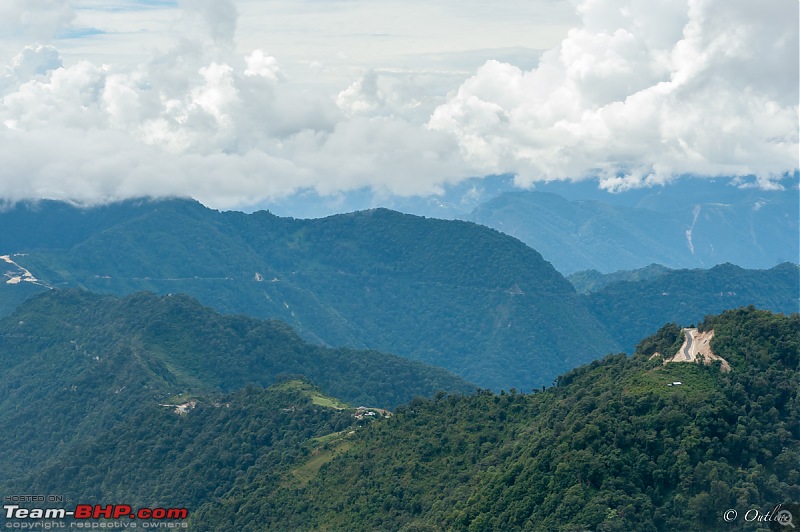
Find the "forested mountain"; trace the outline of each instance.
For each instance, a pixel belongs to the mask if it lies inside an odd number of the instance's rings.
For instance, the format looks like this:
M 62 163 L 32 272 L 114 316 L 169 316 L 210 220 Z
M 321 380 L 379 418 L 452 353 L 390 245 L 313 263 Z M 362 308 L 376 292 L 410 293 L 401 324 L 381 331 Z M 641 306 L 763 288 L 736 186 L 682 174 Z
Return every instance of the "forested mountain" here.
M 192 530 L 719 530 L 726 509 L 768 509 L 800 498 L 800 315 L 778 315 L 748 307 L 709 317 L 698 328 L 713 335 L 709 348 L 731 365 L 664 362 L 681 348 L 683 330 L 671 323 L 640 343 L 635 356 L 612 355 L 562 375 L 554 387 L 534 393 L 471 391 L 460 384 L 448 389 L 469 391 L 414 398 L 389 416 L 379 409 L 355 410 L 375 380 L 378 389 L 391 385 L 379 377 L 385 369 L 396 388 L 403 379 L 413 388 L 414 370 L 401 380 L 405 361 L 377 354 L 305 346 L 282 325 L 239 316 L 220 316 L 185 297 L 138 294 L 122 299 L 73 291 L 54 291 L 33 299 L 0 325 L 4 371 L 0 379 L 0 422 L 15 429 L 0 432 L 3 449 L 0 489 L 4 493 L 66 493 L 73 502 L 189 508 Z M 320 389 L 301 377 L 291 377 L 265 390 L 267 369 L 282 365 L 315 368 Z M 336 388 L 358 401 L 347 405 L 324 392 Z M 344 366 L 336 374 L 330 363 Z
M 478 206 L 466 219 L 498 229 L 523 241 L 538 251 L 562 273 L 569 274 L 582 270 L 594 269 L 604 273 L 641 268 L 654 262 L 673 268 L 695 268 L 730 262 L 749 268 L 768 268 L 785 261 L 797 262 L 800 255 L 799 229 L 800 205 L 796 179 L 787 183 L 788 189 L 771 191 L 731 187 L 717 188 L 703 195 L 697 183 L 687 182 L 680 186 L 656 187 L 633 204 L 622 205 L 611 202 L 611 198 L 584 200 L 568 200 L 557 194 L 538 191 L 508 191 Z
M 36 296 L 21 306 L 13 315 L 0 321 L 0 423 L 10 429 L 0 431 L 0 446 L 4 449 L 0 464 L 6 482 L 62 457 L 77 445 L 121 423 L 131 423 L 131 416 L 145 405 L 156 411 L 159 403 L 189 402 L 194 397 L 236 391 L 247 385 L 267 386 L 294 374 L 313 380 L 323 391 L 355 404 L 388 407 L 441 390 L 470 392 L 474 387 L 441 369 L 380 352 L 325 348 L 304 343 L 286 324 L 241 316 L 223 316 L 184 295 L 164 296 L 142 293 L 120 298 L 70 290 L 54 290 Z
M 251 214 L 212 211 L 191 200 L 141 201 L 87 209 L 45 202 L 0 212 L 0 251 L 42 283 L 54 287 L 77 287 L 119 295 L 147 289 L 160 294 L 184 292 L 219 310 L 284 320 L 309 340 L 329 345 L 376 349 L 441 366 L 483 387 L 528 389 L 551 383 L 559 373 L 620 348 L 604 327 L 589 312 L 570 284 L 536 252 L 516 239 L 468 222 L 427 219 L 381 209 L 312 220 L 283 219 L 264 211 Z M 4 294 L 31 286 L 23 281 L 14 285 L 1 284 Z M 75 228 L 59 239 L 57 227 Z
M 763 513 L 800 499 L 800 316 L 776 315 L 750 307 L 707 318 L 700 326 L 700 331 L 714 331 L 710 349 L 730 363 L 731 371 L 723 372 L 719 364 L 663 363 L 681 347 L 681 329 L 670 324 L 641 343 L 635 356 L 613 355 L 563 375 L 555 388 L 532 394 L 482 392 L 472 396 L 445 396 L 414 400 L 389 419 L 375 423 L 331 446 L 341 452 L 310 478 L 298 483 L 295 472 L 306 462 L 287 467 L 281 477 L 272 469 L 255 467 L 225 496 L 216 498 L 191 515 L 196 530 L 548 530 L 649 531 L 753 529 L 770 523 L 745 523 L 743 514 L 754 507 Z M 737 508 L 740 519 L 732 524 L 724 520 L 724 511 Z
M 706 270 L 700 269 L 667 271 L 648 279 L 614 282 L 584 296 L 593 314 L 611 330 L 626 352 L 631 353 L 637 341 L 651 331 L 668 322 L 689 324 L 698 322 L 706 315 L 719 313 L 724 310 L 749 305 L 778 312 L 791 313 L 800 311 L 800 265 L 784 263 L 767 270 L 747 270 L 731 264 L 722 264 Z
M 74 286 L 118 295 L 147 290 L 162 294 L 187 293 L 218 310 L 284 320 L 311 342 L 380 350 L 441 366 L 483 387 L 528 389 L 551 383 L 558 374 L 613 351 L 631 352 L 636 341 L 666 322 L 691 323 L 723 310 L 751 304 L 776 312 L 797 312 L 800 275 L 796 265 L 786 264 L 762 271 L 723 265 L 707 270 L 669 270 L 660 266 L 610 274 L 589 271 L 572 274 L 569 279 L 586 295 L 581 295 L 533 249 L 496 231 L 469 223 L 422 218 L 380 209 L 314 220 L 282 218 L 266 213 L 216 212 L 190 200 L 140 201 L 84 209 L 50 201 L 0 212 L 0 246 L 7 278 L 16 284 L 0 283 L 0 311 L 9 312 L 30 293 L 50 287 Z M 72 228 L 59 238 L 60 226 Z
M 331 440 L 331 435 L 358 429 L 365 421 L 355 420 L 353 409 L 321 394 L 309 382 L 287 381 L 267 389 L 248 387 L 227 395 L 183 397 L 174 402 L 186 401 L 187 407 L 179 413 L 176 408 L 148 400 L 120 413 L 114 421 L 75 440 L 70 447 L 51 457 L 42 465 L 35 464 L 18 473 L 17 478 L 9 479 L 7 469 L 0 479 L 0 488 L 5 493 L 27 492 L 67 493 L 80 504 L 106 504 L 110 501 L 123 501 L 136 507 L 158 507 L 166 504 L 194 509 L 227 493 L 236 481 L 257 465 L 261 473 L 271 469 L 285 470 L 288 465 L 307 460 L 319 441 Z

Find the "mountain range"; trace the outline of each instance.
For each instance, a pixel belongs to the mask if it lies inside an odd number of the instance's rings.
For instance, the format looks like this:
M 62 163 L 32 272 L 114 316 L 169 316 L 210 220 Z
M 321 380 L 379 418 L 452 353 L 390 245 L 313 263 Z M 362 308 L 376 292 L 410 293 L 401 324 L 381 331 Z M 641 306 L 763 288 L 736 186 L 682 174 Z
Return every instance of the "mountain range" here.
M 665 270 L 659 267 L 627 273 L 635 280 L 621 280 L 612 282 L 583 296 L 593 315 L 607 327 L 626 352 L 632 353 L 635 345 L 644 335 L 665 323 L 696 323 L 707 315 L 750 305 L 788 314 L 800 312 L 800 268 L 797 264 L 783 263 L 767 270 L 748 270 L 726 263 L 707 269 Z M 621 278 L 620 273 L 607 275 L 612 280 Z
M 58 202 L 21 203 L 0 213 L 0 253 L 5 253 L 7 283 L 0 284 L 0 310 L 7 314 L 33 292 L 51 287 L 73 287 L 120 295 L 146 290 L 161 294 L 186 293 L 219 311 L 283 320 L 308 341 L 333 346 L 376 349 L 443 367 L 482 387 L 528 389 L 551 383 L 558 374 L 611 352 L 632 351 L 634 342 L 665 322 L 697 323 L 705 315 L 749 304 L 779 312 L 797 312 L 798 266 L 786 264 L 764 271 L 722 266 L 706 270 L 657 270 L 623 286 L 609 280 L 591 294 L 582 295 L 539 254 L 516 239 L 474 223 L 431 219 L 379 209 L 313 220 L 282 218 L 263 211 L 250 214 L 214 211 L 188 199 L 159 201 L 137 200 L 85 209 Z
M 672 268 L 708 268 L 721 263 L 730 262 L 746 268 L 768 268 L 782 262 L 800 263 L 800 243 L 797 238 L 800 215 L 800 174 L 785 176 L 769 189 L 762 188 L 752 179 L 700 178 L 696 176 L 683 176 L 665 184 L 619 191 L 600 189 L 595 180 L 536 182 L 527 190 L 520 189 L 511 174 L 475 178 L 444 186 L 435 194 L 417 197 L 383 197 L 365 189 L 330 197 L 307 191 L 261 205 L 281 215 L 319 217 L 338 212 L 383 207 L 429 217 L 475 221 L 516 237 L 538 251 L 564 275 L 591 268 L 603 273 L 642 268 L 654 262 Z
M 119 295 L 145 290 L 163 294 L 183 292 L 220 311 L 283 320 L 307 340 L 332 346 L 376 349 L 443 367 L 480 386 L 496 388 L 514 386 L 527 389 L 550 383 L 562 371 L 619 348 L 603 325 L 594 318 L 568 281 L 536 252 L 521 242 L 491 229 L 466 222 L 429 219 L 380 209 L 311 220 L 284 219 L 263 211 L 250 214 L 214 211 L 190 200 L 142 201 L 86 209 L 44 202 L 0 212 L 0 223 L 5 228 L 0 245 L 17 265 L 50 287 L 74 287 Z M 5 294 L 31 283 L 3 285 Z M 566 323 L 578 329 L 580 334 L 564 334 Z M 57 227 L 62 226 L 71 228 L 62 236 Z
M 779 191 L 744 190 L 732 195 L 728 203 L 694 196 L 687 184 L 686 201 L 679 204 L 666 198 L 647 198 L 634 207 L 614 205 L 596 200 L 568 200 L 555 194 L 535 191 L 506 192 L 478 206 L 467 218 L 516 237 L 538 251 L 562 273 L 569 274 L 582 270 L 593 269 L 604 273 L 639 268 L 655 263 L 674 268 L 706 268 L 728 261 L 747 268 L 766 268 L 782 262 L 798 262 L 800 247 L 797 237 L 800 213 L 797 190 Z

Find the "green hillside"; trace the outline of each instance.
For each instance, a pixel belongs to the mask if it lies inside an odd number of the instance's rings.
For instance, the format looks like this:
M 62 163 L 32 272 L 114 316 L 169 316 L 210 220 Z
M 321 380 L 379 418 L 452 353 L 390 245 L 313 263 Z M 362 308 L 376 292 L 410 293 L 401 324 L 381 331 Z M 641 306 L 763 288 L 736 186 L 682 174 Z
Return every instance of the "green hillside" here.
M 440 366 L 484 387 L 528 389 L 550 383 L 561 372 L 620 348 L 602 325 L 591 315 L 570 284 L 533 249 L 497 231 L 466 222 L 428 219 L 380 209 L 311 220 L 280 218 L 263 211 L 250 214 L 214 211 L 188 200 L 119 203 L 120 215 L 113 221 L 114 205 L 96 211 L 48 204 L 0 213 L 0 222 L 13 229 L 23 223 L 37 227 L 57 224 L 77 228 L 61 242 L 48 234 L 0 238 L 0 252 L 19 253 L 13 259 L 51 287 L 77 287 L 104 293 L 124 294 L 145 290 L 163 294 L 184 292 L 221 311 L 284 320 L 308 340 L 334 346 L 377 349 Z M 573 324 L 567 335 L 562 324 Z M 96 220 L 95 230 L 86 220 Z
M 680 346 L 678 327 L 667 326 L 643 342 L 636 356 L 613 355 L 563 375 L 555 388 L 529 395 L 484 392 L 468 397 L 440 395 L 433 399 L 413 401 L 387 420 L 380 421 L 355 434 L 346 451 L 333 458 L 303 485 L 276 479 L 273 472 L 254 473 L 238 481 L 230 495 L 206 504 L 190 518 L 196 530 L 656 530 L 660 531 L 754 529 L 742 520 L 729 526 L 722 513 L 732 508 L 742 513 L 754 507 L 764 512 L 800 499 L 800 316 L 774 315 L 751 307 L 708 318 L 700 329 L 715 331 L 711 349 L 730 363 L 732 371 L 723 373 L 718 365 L 703 366 L 690 363 L 663 364 L 663 357 L 656 354 Z
M 177 397 L 160 404 L 149 402 L 127 412 L 105 430 L 83 438 L 58 456 L 50 459 L 44 466 L 28 470 L 18 478 L 0 484 L 4 493 L 29 492 L 66 493 L 83 504 L 105 504 L 111 501 L 125 501 L 138 507 L 156 507 L 169 504 L 193 509 L 228 492 L 236 481 L 257 467 L 260 472 L 281 468 L 284 464 L 305 461 L 314 453 L 307 442 L 343 431 L 360 430 L 351 408 L 343 409 L 320 403 L 334 400 L 326 397 L 307 382 L 288 381 L 267 389 L 249 387 L 228 395 Z M 182 414 L 167 403 L 189 404 Z
M 385 370 L 396 387 L 407 361 L 384 355 L 306 346 L 281 325 L 238 316 L 221 316 L 186 297 L 137 294 L 121 299 L 72 291 L 54 291 L 32 300 L 0 324 L 4 372 L 0 377 L 0 422 L 15 429 L 0 432 L 3 448 L 0 493 L 66 493 L 75 502 L 189 508 L 191 530 L 749 530 L 758 528 L 722 521 L 725 510 L 768 509 L 800 499 L 800 315 L 774 314 L 748 307 L 706 318 L 698 330 L 714 332 L 710 348 L 731 365 L 728 373 L 719 364 L 663 363 L 682 345 L 682 329 L 670 323 L 640 343 L 635 356 L 612 355 L 561 375 L 554 387 L 531 393 L 480 391 L 472 395 L 441 392 L 430 398 L 415 397 L 390 414 L 370 402 L 369 391 L 390 386 L 380 375 Z M 313 369 L 320 386 L 290 374 L 293 364 Z M 262 387 L 280 364 L 285 376 L 268 389 Z M 413 388 L 414 371 L 406 381 Z M 252 355 L 252 344 L 263 348 Z
M 29 300 L 11 316 L 0 321 L 0 422 L 15 429 L 0 431 L 2 481 L 12 481 L 68 453 L 79 443 L 111 429 L 145 406 L 160 410 L 157 405 L 238 390 L 248 385 L 267 386 L 284 379 L 299 375 L 312 380 L 326 393 L 356 405 L 391 407 L 418 395 L 429 396 L 440 390 L 468 392 L 475 388 L 442 369 L 377 352 L 327 348 L 306 344 L 283 323 L 240 316 L 223 316 L 186 296 L 158 296 L 142 292 L 122 298 L 69 290 L 53 290 Z

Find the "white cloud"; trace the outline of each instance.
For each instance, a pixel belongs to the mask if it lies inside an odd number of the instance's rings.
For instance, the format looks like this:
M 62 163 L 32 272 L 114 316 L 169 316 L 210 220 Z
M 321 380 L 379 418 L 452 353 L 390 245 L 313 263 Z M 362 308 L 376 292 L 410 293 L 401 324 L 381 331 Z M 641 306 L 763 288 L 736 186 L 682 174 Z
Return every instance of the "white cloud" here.
M 0 198 L 53 197 L 93 202 L 139 195 L 189 195 L 216 207 L 246 206 L 311 187 L 326 195 L 366 186 L 387 194 L 409 194 L 435 191 L 440 184 L 462 172 L 457 146 L 450 135 L 429 131 L 400 117 L 360 116 L 347 120 L 331 99 L 303 93 L 283 77 L 276 60 L 259 49 L 246 56 L 240 68 L 213 61 L 197 67 L 203 55 L 177 54 L 173 50 L 128 73 L 84 62 L 48 70 L 7 90 L 0 108 L 0 145 L 7 149 L 0 151 Z
M 10 68 L 10 72 L 16 77 L 17 81 L 24 82 L 43 75 L 62 66 L 62 61 L 59 53 L 53 46 L 45 45 L 37 45 L 33 46 L 27 46 L 11 61 Z
M 257 49 L 249 55 L 245 57 L 247 68 L 244 72 L 245 76 L 260 76 L 277 82 L 280 69 L 276 58 L 266 55 L 263 50 Z
M 49 40 L 69 28 L 75 16 L 75 11 L 70 0 L 4 0 L 0 4 L 0 35 L 13 40 L 21 38 L 31 38 L 41 41 Z
M 216 45 L 228 48 L 232 48 L 236 31 L 238 12 L 236 6 L 232 0 L 179 0 L 185 12 L 190 15 L 194 15 L 200 18 L 207 29 L 209 35 Z
M 334 46 L 325 57 L 303 59 L 306 76 L 329 76 L 318 85 L 297 78 L 299 60 L 286 61 L 264 45 L 237 52 L 238 24 L 256 24 L 250 15 L 238 19 L 238 7 L 230 0 L 181 0 L 182 15 L 165 9 L 161 16 L 181 30 L 166 51 L 150 50 L 137 64 L 65 59 L 53 45 L 20 46 L 0 74 L 0 198 L 49 197 L 96 201 L 146 194 L 187 194 L 216 207 L 243 207 L 310 188 L 327 195 L 369 186 L 379 194 L 421 194 L 435 192 L 444 184 L 477 174 L 514 171 L 522 185 L 536 180 L 597 176 L 606 188 L 619 189 L 665 181 L 677 174 L 736 175 L 757 174 L 762 182 L 797 167 L 797 5 L 776 0 L 754 6 L 740 0 L 648 1 L 584 0 L 577 5 L 581 22 L 557 45 L 543 54 L 536 68 L 489 60 L 452 93 L 454 70 L 428 71 L 395 66 L 411 56 L 390 55 L 395 67 L 343 65 Z M 362 16 L 380 11 L 381 5 L 335 5 L 320 19 L 343 21 L 353 8 Z M 56 32 L 74 22 L 67 3 L 53 1 L 65 14 L 42 26 Z M 374 56 L 395 37 L 368 35 Z M 15 4 L 15 20 L 47 3 Z M 347 57 L 368 41 L 347 37 Z M 284 8 L 308 18 L 308 7 L 277 3 Z M 429 12 L 457 17 L 457 11 L 428 6 Z M 77 18 L 99 24 L 103 20 L 95 12 Z M 434 61 L 446 67 L 449 55 L 441 52 Z M 514 18 L 507 5 L 502 21 L 510 25 Z M 243 12 L 251 14 L 257 3 L 244 2 Z M 527 48 L 505 48 L 514 57 Z M 462 51 L 458 65 L 463 66 L 469 53 Z M 487 16 L 488 10 L 475 2 L 473 7 Z M 387 21 L 385 29 L 398 30 L 396 23 Z
M 336 103 L 338 107 L 350 115 L 364 113 L 373 113 L 382 108 L 385 104 L 384 96 L 378 85 L 378 77 L 374 70 L 370 70 L 346 89 L 337 94 Z
M 544 54 L 538 67 L 528 71 L 490 60 L 445 103 L 434 111 L 429 127 L 456 135 L 465 158 L 485 172 L 516 171 L 520 185 L 542 180 L 597 176 L 605 188 L 621 189 L 668 180 L 678 174 L 723 175 L 757 174 L 763 181 L 797 169 L 798 53 L 797 3 L 772 0 L 756 4 L 743 0 L 692 0 L 686 3 L 601 0 L 585 0 L 577 6 L 584 25 L 571 31 L 559 46 Z

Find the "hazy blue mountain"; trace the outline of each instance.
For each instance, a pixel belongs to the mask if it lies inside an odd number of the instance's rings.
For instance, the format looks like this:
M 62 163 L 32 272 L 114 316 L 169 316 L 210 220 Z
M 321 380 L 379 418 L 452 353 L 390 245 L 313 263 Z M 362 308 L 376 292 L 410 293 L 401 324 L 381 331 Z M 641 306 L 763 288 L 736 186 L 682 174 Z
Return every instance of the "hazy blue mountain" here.
M 161 294 L 185 292 L 218 310 L 281 319 L 297 329 L 304 338 L 330 345 L 377 349 L 438 365 L 484 387 L 528 389 L 550 383 L 560 372 L 619 348 L 601 323 L 594 319 L 571 285 L 538 253 L 517 240 L 489 228 L 466 222 L 428 219 L 381 209 L 312 220 L 284 219 L 263 211 L 250 214 L 214 211 L 188 200 L 123 202 L 117 223 L 105 217 L 115 206 L 102 207 L 101 214 L 58 204 L 55 214 L 41 203 L 22 219 L 12 212 L 0 213 L 0 223 L 16 232 L 14 238 L 0 243 L 20 265 L 51 287 L 76 287 L 119 294 L 148 290 Z M 24 224 L 76 226 L 75 237 L 57 243 L 36 234 L 27 243 L 18 235 Z M 94 232 L 85 220 L 99 219 Z M 36 212 L 48 222 L 34 222 Z
M 758 201 L 758 196 L 765 194 L 775 197 L 781 194 L 760 190 L 753 179 L 709 178 L 686 175 L 666 184 L 615 192 L 600 188 L 595 179 L 538 182 L 525 189 L 516 186 L 511 173 L 470 178 L 454 183 L 443 184 L 437 193 L 427 195 L 406 197 L 381 194 L 367 188 L 326 196 L 311 190 L 302 190 L 290 196 L 258 204 L 256 208 L 270 211 L 279 215 L 306 218 L 316 218 L 341 213 L 382 207 L 423 216 L 450 219 L 468 219 L 474 209 L 506 192 L 522 192 L 526 190 L 556 194 L 570 201 L 595 201 L 616 207 L 641 208 L 663 212 L 670 212 L 683 209 L 688 205 L 721 203 L 732 204 Z M 778 183 L 788 192 L 798 191 L 798 174 L 783 177 Z M 796 193 L 784 196 L 797 204 Z
M 688 182 L 683 185 L 650 189 L 649 195 L 642 195 L 634 206 L 613 204 L 596 200 L 569 200 L 555 194 L 537 191 L 506 192 L 476 208 L 468 219 L 495 228 L 518 238 L 537 250 L 561 272 L 566 274 L 592 269 L 605 273 L 640 268 L 652 263 L 678 268 L 710 267 L 725 262 L 732 262 L 747 268 L 768 268 L 785 261 L 800 262 L 798 192 L 796 188 L 782 191 L 766 191 L 731 187 L 694 190 L 694 184 Z
M 257 207 L 274 213 L 281 216 L 289 216 L 297 218 L 316 218 L 348 212 L 378 208 L 385 208 L 411 214 L 442 219 L 465 219 L 478 205 L 495 197 L 504 192 L 515 190 L 512 175 L 504 174 L 465 179 L 457 183 L 444 185 L 439 193 L 421 196 L 397 196 L 380 194 L 368 188 L 327 196 L 321 195 L 313 190 L 304 190 L 280 199 L 261 203 Z
M 492 227 L 521 240 L 537 250 L 561 272 L 567 274 L 580 270 L 593 269 L 605 272 L 635 268 L 652 263 L 686 266 L 689 254 L 685 249 L 685 238 L 678 220 L 665 217 L 660 213 L 627 207 L 615 207 L 595 201 L 570 201 L 551 193 L 529 191 L 505 193 L 477 208 L 471 215 L 472 221 Z

